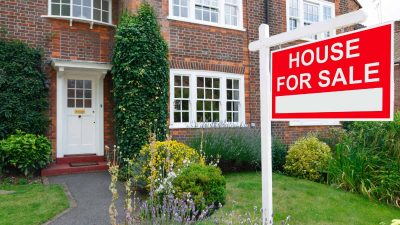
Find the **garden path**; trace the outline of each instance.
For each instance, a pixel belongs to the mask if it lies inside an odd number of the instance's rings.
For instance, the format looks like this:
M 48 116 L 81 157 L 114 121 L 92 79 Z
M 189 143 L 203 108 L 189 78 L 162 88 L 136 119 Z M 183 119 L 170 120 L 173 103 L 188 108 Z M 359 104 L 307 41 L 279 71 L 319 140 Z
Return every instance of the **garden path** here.
M 50 177 L 48 179 L 50 184 L 65 184 L 70 192 L 72 197 L 76 203 L 76 207 L 71 208 L 69 211 L 49 223 L 52 225 L 109 225 L 110 223 L 108 209 L 111 202 L 111 192 L 109 191 L 110 179 L 108 172 L 98 172 L 94 173 L 77 174 L 69 175 L 65 175 Z M 119 213 L 118 220 L 122 222 L 124 213 L 123 204 L 123 186 L 119 183 L 118 190 L 120 196 L 116 203 L 117 208 Z

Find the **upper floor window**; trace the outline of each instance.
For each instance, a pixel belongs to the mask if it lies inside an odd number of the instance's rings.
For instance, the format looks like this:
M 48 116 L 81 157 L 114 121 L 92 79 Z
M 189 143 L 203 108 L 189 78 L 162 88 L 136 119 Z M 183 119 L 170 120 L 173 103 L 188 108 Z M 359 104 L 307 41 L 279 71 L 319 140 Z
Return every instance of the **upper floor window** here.
M 203 71 L 177 70 L 171 70 L 170 77 L 171 81 L 170 96 L 174 96 L 170 100 L 170 120 L 172 128 L 188 128 L 203 124 L 214 124 L 212 123 L 235 125 L 244 125 L 244 84 L 243 75 L 233 74 L 228 74 L 219 72 Z
M 287 30 L 293 30 L 298 28 L 298 27 L 310 25 L 310 24 L 330 19 L 334 17 L 335 7 L 334 3 L 329 2 L 324 0 L 287 0 Z M 327 32 L 325 33 L 316 35 L 309 38 L 316 39 L 324 37 L 330 37 L 333 32 Z
M 111 0 L 49 0 L 49 14 L 52 16 L 56 16 L 89 20 L 106 23 L 111 23 Z
M 242 0 L 170 0 L 170 14 L 169 18 L 179 20 L 190 22 L 223 27 L 237 29 L 242 29 Z

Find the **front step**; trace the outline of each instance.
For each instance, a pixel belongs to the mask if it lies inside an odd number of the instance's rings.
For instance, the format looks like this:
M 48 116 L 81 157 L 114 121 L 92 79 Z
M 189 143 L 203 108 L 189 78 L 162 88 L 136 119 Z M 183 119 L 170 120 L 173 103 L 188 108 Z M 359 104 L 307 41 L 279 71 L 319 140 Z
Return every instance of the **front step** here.
M 93 162 L 97 162 L 104 161 L 104 156 L 98 156 L 94 154 L 87 154 L 83 155 L 67 155 L 62 158 L 58 158 L 56 159 L 56 163 L 59 164 L 78 163 Z
M 108 170 L 108 167 L 107 162 L 103 161 L 99 161 L 101 162 L 96 162 L 97 164 L 96 165 L 80 166 L 71 166 L 70 163 L 54 163 L 50 164 L 47 168 L 41 170 L 41 176 L 52 176 L 69 174 L 73 174 L 91 172 L 104 171 Z

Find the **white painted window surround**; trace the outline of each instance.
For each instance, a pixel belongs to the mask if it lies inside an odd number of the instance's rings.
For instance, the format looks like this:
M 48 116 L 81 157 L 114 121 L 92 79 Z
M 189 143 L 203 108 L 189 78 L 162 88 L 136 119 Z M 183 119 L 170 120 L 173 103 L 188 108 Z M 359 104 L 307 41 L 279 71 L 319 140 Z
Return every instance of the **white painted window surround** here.
M 169 0 L 169 14 L 168 19 L 200 24 L 244 31 L 243 22 L 243 5 L 242 0 Z
M 93 24 L 98 24 L 103 25 L 114 26 L 112 23 L 112 0 L 48 0 L 48 15 L 42 15 L 42 17 L 69 20 L 72 27 L 72 21 L 76 21 L 89 23 L 91 28 L 93 27 Z
M 196 128 L 210 126 L 214 127 L 235 126 L 245 126 L 245 120 L 244 75 L 210 71 L 175 69 L 170 69 L 170 128 Z
M 335 4 L 331 2 L 324 0 L 286 0 L 286 9 L 287 27 L 287 31 L 299 28 L 300 27 L 310 25 L 311 23 L 323 21 L 335 17 Z M 333 36 L 335 34 L 335 30 L 330 32 L 322 33 L 309 38 L 308 40 L 314 40 L 327 37 Z

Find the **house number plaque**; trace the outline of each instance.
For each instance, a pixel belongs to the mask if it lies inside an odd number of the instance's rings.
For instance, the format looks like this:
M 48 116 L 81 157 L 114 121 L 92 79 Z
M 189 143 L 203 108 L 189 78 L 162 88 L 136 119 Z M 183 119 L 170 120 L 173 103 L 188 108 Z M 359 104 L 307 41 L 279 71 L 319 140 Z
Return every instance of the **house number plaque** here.
M 85 114 L 85 109 L 75 109 L 74 112 L 74 114 Z

